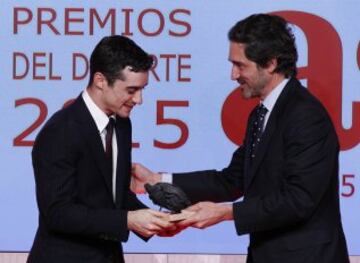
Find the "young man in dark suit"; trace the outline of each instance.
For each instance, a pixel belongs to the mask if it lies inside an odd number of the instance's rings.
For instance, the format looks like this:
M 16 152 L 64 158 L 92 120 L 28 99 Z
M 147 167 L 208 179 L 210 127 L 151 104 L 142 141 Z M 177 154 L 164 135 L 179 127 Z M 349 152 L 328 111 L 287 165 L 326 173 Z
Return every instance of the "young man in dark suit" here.
M 55 113 L 46 124 L 37 136 L 32 153 L 33 164 L 35 176 L 37 201 L 39 210 L 39 226 L 28 259 L 28 263 L 81 263 L 124 262 L 121 242 L 127 241 L 130 229 L 145 239 L 172 226 L 166 219 L 163 213 L 147 209 L 129 189 L 131 165 L 131 123 L 129 117 L 132 107 L 142 103 L 142 91 L 148 82 L 148 72 L 152 65 L 153 59 L 131 40 L 121 36 L 109 36 L 102 39 L 95 48 L 90 59 L 90 79 L 88 87 L 82 93 L 70 106 Z
M 179 224 L 184 227 L 190 226 L 204 228 L 225 220 L 233 220 L 238 235 L 250 233 L 247 263 L 348 263 L 349 259 L 340 216 L 338 186 L 338 166 L 339 144 L 335 129 L 325 108 L 296 78 L 296 69 L 297 53 L 294 37 L 286 21 L 282 18 L 274 15 L 259 14 L 250 16 L 234 25 L 229 34 L 230 45 L 229 60 L 232 64 L 231 78 L 239 83 L 243 97 L 259 99 L 260 103 L 251 113 L 248 119 L 247 130 L 243 144 L 234 153 L 229 166 L 221 171 L 209 170 L 181 174 L 167 175 L 168 179 L 183 189 L 195 204 L 189 208 L 194 214 Z M 154 173 L 139 164 L 134 164 L 133 188 L 141 193 L 144 182 L 154 183 L 164 179 L 164 175 Z M 217 204 L 213 202 L 234 201 L 244 195 L 244 200 L 228 204 Z

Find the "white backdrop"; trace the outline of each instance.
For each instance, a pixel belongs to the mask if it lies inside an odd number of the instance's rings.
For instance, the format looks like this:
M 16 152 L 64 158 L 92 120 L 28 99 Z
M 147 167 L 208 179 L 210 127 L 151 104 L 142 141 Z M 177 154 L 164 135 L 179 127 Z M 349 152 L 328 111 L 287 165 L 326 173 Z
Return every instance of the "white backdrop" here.
M 360 32 L 359 10 L 360 4 L 359 0 L 319 0 L 315 2 L 303 0 L 275 1 L 204 1 L 159 1 L 111 1 L 42 1 L 0 0 L 0 115 L 2 126 L 0 133 L 0 208 L 0 251 L 29 251 L 37 225 L 37 213 L 30 153 L 32 142 L 45 121 L 67 101 L 77 96 L 86 87 L 88 80 L 86 60 L 95 45 L 104 35 L 121 34 L 129 36 L 147 51 L 157 57 L 157 64 L 150 75 L 150 82 L 144 93 L 144 104 L 132 112 L 134 149 L 133 160 L 144 164 L 157 171 L 190 171 L 196 169 L 222 168 L 227 165 L 243 134 L 246 116 L 251 107 L 250 103 L 239 99 L 235 83 L 230 82 L 230 64 L 227 60 L 228 50 L 227 32 L 234 23 L 253 13 L 268 12 L 278 12 L 293 23 L 299 54 L 299 77 L 323 102 L 332 116 L 341 141 L 340 187 L 342 216 L 350 254 L 360 255 L 359 199 L 360 113 L 360 52 L 359 48 Z M 247 236 L 237 237 L 232 223 L 223 223 L 205 230 L 189 230 L 171 239 L 155 238 L 145 243 L 133 235 L 125 246 L 126 252 L 189 253 L 246 253 Z M 149 203 L 146 197 L 141 198 Z

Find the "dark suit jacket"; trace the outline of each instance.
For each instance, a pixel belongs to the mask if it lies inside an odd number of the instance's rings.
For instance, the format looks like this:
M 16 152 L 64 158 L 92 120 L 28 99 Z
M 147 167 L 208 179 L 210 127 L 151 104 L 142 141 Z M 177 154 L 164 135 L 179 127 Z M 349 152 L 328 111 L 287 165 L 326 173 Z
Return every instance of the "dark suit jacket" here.
M 117 117 L 115 130 L 117 138 L 118 150 L 116 194 L 116 202 L 113 201 L 112 192 L 112 177 L 110 165 L 106 160 L 103 145 L 95 123 L 80 95 L 72 105 L 56 113 L 46 124 L 36 138 L 32 154 L 35 177 L 37 201 L 39 210 L 39 225 L 33 245 L 27 262 L 43 263 L 73 263 L 123 262 L 121 242 L 127 241 L 129 233 L 127 227 L 127 211 L 139 209 L 145 207 L 129 189 L 131 170 L 131 125 L 130 120 Z
M 319 101 L 313 96 L 295 79 L 291 79 L 280 95 L 270 115 L 253 163 L 249 165 L 249 125 L 254 117 L 254 111 L 250 114 L 247 131 L 243 145 L 236 150 L 228 167 L 220 171 L 210 170 L 174 175 L 174 184 L 179 185 L 189 195 L 193 202 L 208 200 L 218 202 L 235 200 L 244 194 L 243 201 L 233 203 L 233 208 L 235 225 L 238 236 L 250 232 L 250 243 L 248 253 L 248 262 L 285 263 L 309 262 L 324 263 L 342 263 L 349 262 L 340 216 L 338 186 L 338 165 L 339 143 L 334 127 L 326 111 Z

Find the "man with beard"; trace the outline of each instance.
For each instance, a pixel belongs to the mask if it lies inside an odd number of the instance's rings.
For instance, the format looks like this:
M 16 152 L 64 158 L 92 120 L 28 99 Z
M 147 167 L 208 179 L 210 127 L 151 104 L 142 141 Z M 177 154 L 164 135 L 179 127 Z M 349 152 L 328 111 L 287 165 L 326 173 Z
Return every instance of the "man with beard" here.
M 230 42 L 229 60 L 232 64 L 231 78 L 239 83 L 243 97 L 247 99 L 259 99 L 259 103 L 249 115 L 246 134 L 243 143 L 234 153 L 229 166 L 220 171 L 209 170 L 169 175 L 154 173 L 139 164 L 133 164 L 133 189 L 139 192 L 143 192 L 143 184 L 169 180 L 183 189 L 195 205 L 188 208 L 193 214 L 187 219 L 178 224 L 183 227 L 192 226 L 198 228 L 204 228 L 226 220 L 233 220 L 238 235 L 251 234 L 247 262 L 262 263 L 293 263 L 302 262 L 311 263 L 345 263 L 349 262 L 347 249 L 340 216 L 338 185 L 338 166 L 339 144 L 335 129 L 325 108 L 296 78 L 296 62 L 298 57 L 294 37 L 287 23 L 283 18 L 274 15 L 258 14 L 250 16 L 234 25 L 228 34 Z M 216 202 L 234 201 L 232 204 L 216 204 Z M 235 201 L 243 195 L 243 201 Z

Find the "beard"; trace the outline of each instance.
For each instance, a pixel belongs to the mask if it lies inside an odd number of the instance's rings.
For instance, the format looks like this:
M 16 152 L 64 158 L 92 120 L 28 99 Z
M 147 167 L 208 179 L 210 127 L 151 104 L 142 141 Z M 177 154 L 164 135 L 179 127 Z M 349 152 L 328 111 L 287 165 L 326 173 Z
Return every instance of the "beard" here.
M 252 81 L 251 85 L 250 83 L 246 81 L 241 79 L 238 79 L 238 83 L 240 83 L 240 87 L 243 99 L 249 99 L 257 97 L 261 97 L 259 96 L 261 95 L 263 90 L 269 81 L 269 80 L 264 74 L 260 73 L 259 74 L 256 80 Z
M 247 84 L 243 84 L 240 86 L 242 97 L 245 99 L 249 99 L 255 97 L 253 96 L 253 92 L 252 88 L 250 88 Z

